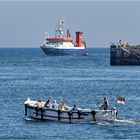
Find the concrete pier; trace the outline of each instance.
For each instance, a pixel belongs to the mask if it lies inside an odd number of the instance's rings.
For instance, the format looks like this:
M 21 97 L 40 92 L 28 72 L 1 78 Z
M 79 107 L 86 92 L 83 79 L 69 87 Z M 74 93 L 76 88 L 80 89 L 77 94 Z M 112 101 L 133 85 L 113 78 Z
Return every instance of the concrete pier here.
M 110 65 L 140 65 L 140 45 L 135 46 L 131 46 L 127 44 L 128 45 L 122 44 L 121 43 L 116 45 L 114 44 L 113 43 L 110 47 Z

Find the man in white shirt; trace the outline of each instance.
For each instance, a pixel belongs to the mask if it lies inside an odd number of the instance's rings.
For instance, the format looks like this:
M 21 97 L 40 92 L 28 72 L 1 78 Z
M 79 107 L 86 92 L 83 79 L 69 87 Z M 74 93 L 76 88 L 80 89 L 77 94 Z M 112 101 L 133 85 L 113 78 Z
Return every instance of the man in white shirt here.
M 53 107 L 54 109 L 58 110 L 59 105 L 58 104 L 56 101 L 57 100 L 54 100 Z

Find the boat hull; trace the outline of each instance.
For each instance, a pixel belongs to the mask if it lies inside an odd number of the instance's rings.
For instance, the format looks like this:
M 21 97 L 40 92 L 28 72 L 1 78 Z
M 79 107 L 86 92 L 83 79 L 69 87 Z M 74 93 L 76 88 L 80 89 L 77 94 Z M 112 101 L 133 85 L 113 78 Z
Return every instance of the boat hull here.
M 67 49 L 53 48 L 44 48 L 46 47 L 41 46 L 41 48 L 46 55 L 88 55 L 87 50 L 85 49 L 80 49 L 82 48 L 78 49 Z
M 25 115 L 29 117 L 30 118 L 42 120 L 61 121 L 59 122 L 82 122 L 97 121 L 101 121 L 114 120 L 114 117 L 113 113 L 116 113 L 111 110 L 87 110 L 85 109 L 73 112 L 69 110 L 70 111 L 55 110 L 57 109 L 49 108 L 40 108 L 32 106 L 25 104 Z

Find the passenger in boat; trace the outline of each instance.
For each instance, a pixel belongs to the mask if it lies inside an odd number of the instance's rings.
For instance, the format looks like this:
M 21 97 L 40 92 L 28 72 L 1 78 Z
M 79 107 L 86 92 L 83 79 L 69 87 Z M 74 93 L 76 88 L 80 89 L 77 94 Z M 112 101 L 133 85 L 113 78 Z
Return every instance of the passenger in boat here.
M 78 110 L 75 104 L 74 105 L 71 111 L 76 112 L 74 111 L 78 111 Z
M 39 99 L 36 104 L 36 105 L 38 108 L 42 108 L 42 106 L 41 99 Z
M 63 101 L 60 107 L 61 110 L 66 110 L 66 103 L 64 102 Z
M 47 100 L 44 106 L 44 107 L 49 108 L 51 108 L 51 104 L 50 100 Z
M 102 107 L 105 111 L 106 110 L 108 109 L 108 101 L 106 97 L 104 97 L 104 99 Z
M 52 106 L 54 109 L 58 110 L 59 105 L 56 101 L 55 99 L 54 102 Z

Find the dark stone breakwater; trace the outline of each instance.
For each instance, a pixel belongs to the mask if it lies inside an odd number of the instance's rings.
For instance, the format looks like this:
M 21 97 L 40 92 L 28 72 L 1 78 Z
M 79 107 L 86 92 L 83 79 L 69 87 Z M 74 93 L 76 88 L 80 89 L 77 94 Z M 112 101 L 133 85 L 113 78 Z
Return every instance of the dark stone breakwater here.
M 124 44 L 114 45 L 115 44 L 111 45 L 110 50 L 110 65 L 140 65 L 140 45 L 135 46 L 131 46 L 127 44 L 127 45 Z

